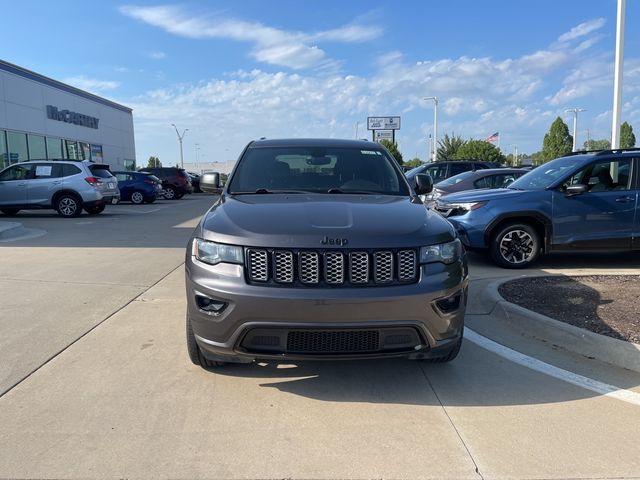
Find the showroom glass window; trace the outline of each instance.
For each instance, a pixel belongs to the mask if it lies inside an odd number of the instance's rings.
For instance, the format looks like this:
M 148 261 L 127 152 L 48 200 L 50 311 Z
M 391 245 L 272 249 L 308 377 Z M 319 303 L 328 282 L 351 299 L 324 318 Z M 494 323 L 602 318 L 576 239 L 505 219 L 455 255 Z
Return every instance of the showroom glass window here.
M 76 141 L 66 140 L 66 143 L 68 158 L 72 160 L 80 160 L 80 154 L 77 143 Z
M 62 144 L 62 139 L 57 138 L 46 137 L 47 151 L 47 159 L 60 159 L 64 158 Z
M 15 163 L 29 160 L 28 159 L 28 155 L 27 138 L 25 133 L 7 132 L 7 138 L 9 157 L 9 163 Z
M 6 133 L 4 130 L 0 130 L 0 169 L 7 167 L 9 164 L 7 151 L 6 140 Z
M 135 160 L 124 159 L 124 169 L 130 171 L 135 171 L 136 169 L 136 165 Z
M 28 143 L 29 157 L 31 160 L 38 159 L 46 159 L 47 157 L 46 153 L 45 138 L 44 136 L 28 134 Z
M 82 142 L 78 142 L 80 156 L 81 156 L 80 160 L 90 160 L 91 158 L 91 152 L 89 143 Z

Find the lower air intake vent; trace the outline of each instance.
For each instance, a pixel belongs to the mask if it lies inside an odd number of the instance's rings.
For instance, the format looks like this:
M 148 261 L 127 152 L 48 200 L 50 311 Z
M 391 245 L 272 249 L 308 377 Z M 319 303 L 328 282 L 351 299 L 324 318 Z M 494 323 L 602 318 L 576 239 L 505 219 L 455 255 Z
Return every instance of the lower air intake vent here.
M 373 352 L 379 350 L 379 332 L 376 330 L 365 330 L 343 331 L 338 330 L 336 331 L 289 331 L 287 339 L 287 349 L 288 353 L 342 353 Z

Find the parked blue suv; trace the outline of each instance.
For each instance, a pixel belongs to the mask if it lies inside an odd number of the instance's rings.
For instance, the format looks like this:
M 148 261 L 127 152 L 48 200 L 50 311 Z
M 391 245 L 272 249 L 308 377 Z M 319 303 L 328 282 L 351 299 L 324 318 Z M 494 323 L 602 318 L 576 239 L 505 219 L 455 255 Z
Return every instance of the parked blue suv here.
M 117 172 L 113 172 L 118 181 L 118 187 L 120 191 L 121 201 L 130 201 L 135 204 L 149 203 L 153 203 L 156 199 L 162 195 L 162 187 L 160 179 L 151 174 L 131 171 L 121 171 Z
M 538 167 L 503 189 L 464 192 L 448 195 L 437 202 L 434 208 L 447 218 L 453 224 L 464 244 L 471 250 L 480 249 L 488 250 L 495 264 L 507 268 L 523 268 L 534 262 L 541 253 L 566 250 L 603 251 L 621 251 L 640 250 L 640 208 L 639 204 L 640 180 L 640 149 L 630 149 L 582 153 L 556 159 Z

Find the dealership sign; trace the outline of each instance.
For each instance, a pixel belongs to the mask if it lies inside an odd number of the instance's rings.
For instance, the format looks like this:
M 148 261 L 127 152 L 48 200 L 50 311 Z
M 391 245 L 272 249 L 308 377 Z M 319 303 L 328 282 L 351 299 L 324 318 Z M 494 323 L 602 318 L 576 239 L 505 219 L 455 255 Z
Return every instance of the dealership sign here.
M 387 116 L 383 117 L 368 117 L 367 120 L 368 126 L 368 130 L 396 130 L 400 129 L 400 116 Z
M 388 140 L 393 140 L 394 135 L 393 134 L 393 130 L 376 130 L 375 133 L 375 140 L 377 141 L 385 139 Z
M 51 119 L 95 129 L 98 129 L 99 118 L 98 118 L 66 110 L 58 110 L 56 106 L 47 105 L 47 118 Z

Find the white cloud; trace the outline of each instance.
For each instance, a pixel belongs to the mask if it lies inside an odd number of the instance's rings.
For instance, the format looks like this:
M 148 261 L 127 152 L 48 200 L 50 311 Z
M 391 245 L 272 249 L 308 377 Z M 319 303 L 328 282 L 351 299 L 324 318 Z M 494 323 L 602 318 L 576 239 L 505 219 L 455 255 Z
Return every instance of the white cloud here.
M 224 139 L 225 148 L 236 153 L 251 139 L 262 137 L 304 136 L 353 138 L 356 122 L 360 122 L 359 137 L 370 136 L 363 125 L 367 115 L 403 114 L 403 128 L 399 135 L 405 145 L 423 145 L 432 128 L 433 106 L 421 99 L 426 96 L 437 96 L 440 100 L 439 132 L 457 132 L 464 137 L 483 138 L 499 130 L 503 144 L 516 143 L 522 151 L 532 152 L 538 149 L 551 120 L 583 95 L 600 96 L 609 94 L 611 86 L 610 53 L 576 52 L 576 43 L 557 44 L 512 58 L 469 57 L 428 59 L 417 62 L 396 51 L 379 55 L 371 76 L 347 75 L 335 72 L 271 73 L 258 69 L 237 71 L 222 78 L 159 89 L 148 93 L 127 104 L 133 107 L 141 158 L 158 153 L 161 145 L 168 150 L 175 149 L 175 139 L 167 131 L 167 117 L 189 130 L 203 148 L 207 138 L 212 139 L 211 150 L 219 149 L 220 139 Z M 283 64 L 309 65 L 327 60 L 319 48 L 316 58 L 304 48 L 314 49 L 310 43 L 273 42 L 274 52 L 265 47 L 266 40 L 255 41 L 256 55 L 266 52 L 266 56 Z M 625 77 L 640 85 L 640 62 L 628 57 L 625 66 Z M 592 33 L 583 28 L 572 33 L 572 38 L 588 42 Z M 292 33 L 275 30 L 267 35 L 275 38 Z M 223 161 L 226 149 L 210 156 Z M 634 87 L 628 80 L 624 89 L 628 96 Z M 296 50 L 296 45 L 304 47 L 302 53 Z
M 606 22 L 605 18 L 597 18 L 580 24 L 574 27 L 569 31 L 561 35 L 558 39 L 559 42 L 564 43 L 569 42 L 587 35 L 602 28 Z
M 150 52 L 148 55 L 150 58 L 158 60 L 164 59 L 167 57 L 166 53 L 161 51 L 156 51 L 158 52 Z
M 116 81 L 102 80 L 90 78 L 83 75 L 71 77 L 61 80 L 64 82 L 84 90 L 96 92 L 101 92 L 115 89 L 120 86 L 120 83 Z
M 140 6 L 128 5 L 119 7 L 119 11 L 123 14 L 176 35 L 196 39 L 219 38 L 252 43 L 251 55 L 260 62 L 297 69 L 321 66 L 331 62 L 324 51 L 314 43 L 318 42 L 332 42 L 349 43 L 369 41 L 382 35 L 381 27 L 352 24 L 333 29 L 309 33 L 283 30 L 267 26 L 262 23 L 192 14 L 177 6 Z

